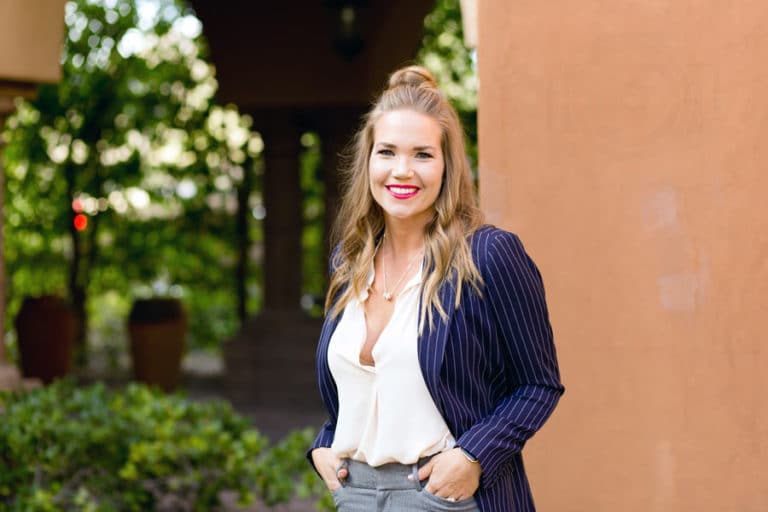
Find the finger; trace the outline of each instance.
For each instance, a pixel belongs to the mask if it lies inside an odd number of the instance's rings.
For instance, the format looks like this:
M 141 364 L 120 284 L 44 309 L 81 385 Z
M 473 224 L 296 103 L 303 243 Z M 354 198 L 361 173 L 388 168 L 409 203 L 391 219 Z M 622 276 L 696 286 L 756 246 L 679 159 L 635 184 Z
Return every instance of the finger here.
M 442 498 L 447 498 L 448 496 L 452 496 L 452 490 L 450 485 L 441 484 L 440 482 L 434 482 L 433 483 L 431 479 L 424 487 L 429 494 L 433 494 Z
M 430 494 L 443 498 L 447 499 L 455 494 L 446 486 L 432 485 L 428 482 L 424 489 Z
M 434 459 L 432 459 L 419 469 L 418 474 L 419 481 L 427 479 L 431 475 L 434 465 Z
M 343 479 L 347 478 L 348 474 L 348 471 L 346 467 L 342 467 L 337 470 L 336 474 L 338 479 Z
M 445 486 L 439 488 L 435 487 L 431 490 L 427 491 L 434 495 L 445 499 L 450 500 L 457 497 L 459 493 L 450 489 Z

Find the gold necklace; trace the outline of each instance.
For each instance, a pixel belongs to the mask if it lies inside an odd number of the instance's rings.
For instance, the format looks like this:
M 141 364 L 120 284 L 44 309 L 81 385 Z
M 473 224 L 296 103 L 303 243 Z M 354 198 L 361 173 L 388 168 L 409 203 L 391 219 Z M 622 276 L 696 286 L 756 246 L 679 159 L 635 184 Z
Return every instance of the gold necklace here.
M 390 291 L 387 283 L 388 279 L 385 258 L 382 254 L 382 265 L 384 277 L 384 288 L 382 295 L 384 299 L 390 302 L 394 299 L 393 291 L 396 291 L 404 278 L 408 275 L 415 262 L 421 257 L 423 256 L 423 252 L 416 255 L 410 262 L 403 273 L 394 286 Z

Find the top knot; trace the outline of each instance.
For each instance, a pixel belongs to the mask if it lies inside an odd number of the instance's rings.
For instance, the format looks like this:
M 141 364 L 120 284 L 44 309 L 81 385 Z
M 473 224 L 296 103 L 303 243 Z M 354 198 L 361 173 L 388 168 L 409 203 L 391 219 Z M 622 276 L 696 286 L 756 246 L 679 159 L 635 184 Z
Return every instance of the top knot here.
M 437 83 L 432 73 L 425 68 L 420 66 L 412 65 L 400 69 L 394 72 L 390 77 L 388 83 L 388 88 L 392 89 L 399 86 L 404 86 L 419 87 L 424 86 L 437 89 Z

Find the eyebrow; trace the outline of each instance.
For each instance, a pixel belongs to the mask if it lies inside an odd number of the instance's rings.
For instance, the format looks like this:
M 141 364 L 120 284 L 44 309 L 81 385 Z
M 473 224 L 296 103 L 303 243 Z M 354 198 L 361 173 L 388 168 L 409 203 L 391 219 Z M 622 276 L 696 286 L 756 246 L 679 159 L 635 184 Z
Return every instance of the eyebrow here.
M 435 151 L 435 147 L 427 145 L 425 146 L 414 146 L 412 149 L 416 151 L 423 151 L 428 150 Z M 375 145 L 378 146 L 390 149 L 398 147 L 394 144 L 385 142 L 380 142 Z

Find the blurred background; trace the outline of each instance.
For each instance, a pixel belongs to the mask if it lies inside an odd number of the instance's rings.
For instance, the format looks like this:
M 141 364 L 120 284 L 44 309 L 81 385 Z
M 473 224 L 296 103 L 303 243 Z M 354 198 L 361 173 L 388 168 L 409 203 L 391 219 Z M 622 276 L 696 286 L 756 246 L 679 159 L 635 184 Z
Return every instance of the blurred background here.
M 336 192 L 325 194 L 338 157 L 374 94 L 383 86 L 388 72 L 407 61 L 425 64 L 437 74 L 467 122 L 476 168 L 476 72 L 472 52 L 464 46 L 458 1 L 404 5 L 312 1 L 292 8 L 239 5 L 225 11 L 212 2 L 145 1 L 66 2 L 63 14 L 65 23 L 60 82 L 39 86 L 32 98 L 15 100 L 15 111 L 6 121 L 4 161 L 4 254 L 6 269 L 5 339 L 10 360 L 18 359 L 14 323 L 25 297 L 52 295 L 68 299 L 77 318 L 76 349 L 79 370 L 126 372 L 129 364 L 126 323 L 133 300 L 160 296 L 181 298 L 188 316 L 188 362 L 201 352 L 213 356 L 206 364 L 216 366 L 227 340 L 233 338 L 248 319 L 270 305 L 266 282 L 274 275 L 276 308 L 295 308 L 316 319 L 321 315 L 328 234 Z M 271 260 L 264 248 L 270 237 L 284 241 L 293 253 L 277 250 Z M 267 203 L 274 203 L 275 228 L 270 232 Z M 274 137 L 273 162 L 264 137 Z M 392 17 L 387 27 L 379 20 Z

